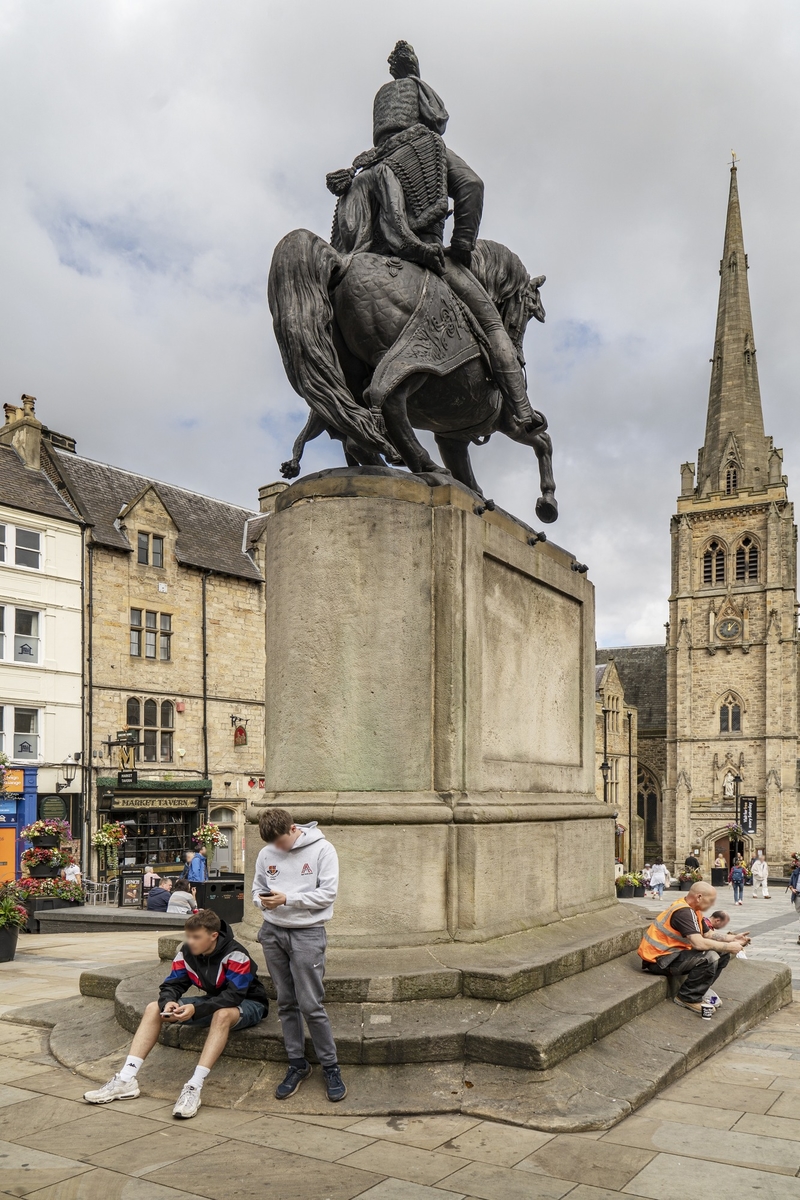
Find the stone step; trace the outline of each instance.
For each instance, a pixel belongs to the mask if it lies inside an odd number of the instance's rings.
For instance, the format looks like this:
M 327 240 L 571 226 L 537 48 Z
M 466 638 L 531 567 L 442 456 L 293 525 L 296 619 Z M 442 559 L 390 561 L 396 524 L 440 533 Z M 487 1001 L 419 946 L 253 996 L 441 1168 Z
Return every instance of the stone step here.
M 342 1063 L 381 1065 L 470 1059 L 540 1071 L 549 1069 L 659 1003 L 666 996 L 667 982 L 642 972 L 637 954 L 617 959 L 507 1003 L 464 998 L 355 1004 L 336 1002 L 326 1005 Z M 131 1033 L 136 1029 L 147 1003 L 156 998 L 164 967 L 151 967 L 120 979 L 115 991 L 115 1010 L 118 1023 Z M 275 1005 L 261 1025 L 231 1039 L 225 1053 L 233 1057 L 282 1062 L 285 1056 Z M 162 1032 L 162 1042 L 170 1046 L 200 1049 L 206 1033 L 169 1025 Z M 314 1062 L 312 1042 L 307 1038 L 306 1054 Z M 94 983 L 92 995 L 101 991 Z
M 390 950 L 329 948 L 325 984 L 327 1002 L 356 1003 L 443 999 L 459 996 L 506 1002 L 632 952 L 639 943 L 642 930 L 652 919 L 652 914 L 635 906 L 618 904 L 606 909 L 482 943 L 450 943 Z M 159 940 L 160 958 L 170 961 L 182 939 L 177 935 L 163 935 Z M 249 939 L 250 927 L 237 927 L 237 933 L 259 965 L 264 961 L 260 945 Z M 271 995 L 271 981 L 265 977 L 266 988 Z
M 557 1133 L 607 1129 L 745 1031 L 791 1000 L 791 973 L 784 964 L 752 961 L 731 963 L 723 978 L 724 1005 L 709 1023 L 668 1002 L 658 1004 L 543 1072 L 483 1061 L 437 1062 L 381 1065 L 363 1064 L 346 1066 L 347 1098 L 336 1107 L 337 1115 L 456 1112 Z M 63 1065 L 98 1083 L 107 1080 L 117 1069 L 131 1037 L 114 1018 L 114 1007 L 107 1001 L 91 997 L 70 1001 L 56 1001 L 16 1010 L 2 1019 L 51 1027 L 50 1050 Z M 331 1107 L 325 1098 L 320 1071 L 288 1101 L 276 1101 L 273 1092 L 285 1069 L 285 1060 L 262 1062 L 224 1055 L 205 1082 L 204 1103 L 279 1115 L 330 1115 Z M 176 1096 L 180 1081 L 190 1076 L 198 1055 L 187 1048 L 158 1045 L 138 1078 L 144 1094 L 170 1100 Z M 231 1048 L 248 1033 L 231 1038 Z

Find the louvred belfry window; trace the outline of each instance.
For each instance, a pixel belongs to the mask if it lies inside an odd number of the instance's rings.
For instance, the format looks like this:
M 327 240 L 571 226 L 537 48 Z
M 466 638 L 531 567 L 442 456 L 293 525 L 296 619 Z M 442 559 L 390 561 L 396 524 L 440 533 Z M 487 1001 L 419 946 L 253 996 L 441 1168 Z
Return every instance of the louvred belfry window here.
M 725 582 L 725 550 L 718 542 L 713 541 L 707 548 L 703 556 L 703 583 L 709 585 Z
M 759 548 L 752 538 L 745 536 L 736 550 L 736 581 L 756 582 L 759 577 Z

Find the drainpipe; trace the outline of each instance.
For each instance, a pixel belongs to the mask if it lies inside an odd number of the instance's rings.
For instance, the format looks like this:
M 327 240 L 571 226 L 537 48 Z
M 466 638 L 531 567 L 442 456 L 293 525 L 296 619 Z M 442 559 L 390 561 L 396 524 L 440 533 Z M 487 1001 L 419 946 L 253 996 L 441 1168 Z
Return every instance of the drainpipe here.
M 627 710 L 628 730 L 628 780 L 629 784 L 628 791 L 628 871 L 632 871 L 632 835 L 633 831 L 632 814 L 632 710 Z
M 203 572 L 202 577 L 202 615 L 201 619 L 202 637 L 202 695 L 203 711 L 202 718 L 204 779 L 208 779 L 209 775 L 208 740 L 208 710 L 207 706 L 208 694 L 207 645 L 207 583 L 210 572 Z
M 85 814 L 84 825 L 84 835 L 86 844 L 84 861 L 88 867 L 87 876 L 92 877 L 93 866 L 91 858 L 93 768 L 93 544 L 88 544 L 87 549 L 88 573 L 88 598 L 85 606 L 86 618 L 86 652 L 87 656 L 86 681 L 86 747 L 84 759 Z

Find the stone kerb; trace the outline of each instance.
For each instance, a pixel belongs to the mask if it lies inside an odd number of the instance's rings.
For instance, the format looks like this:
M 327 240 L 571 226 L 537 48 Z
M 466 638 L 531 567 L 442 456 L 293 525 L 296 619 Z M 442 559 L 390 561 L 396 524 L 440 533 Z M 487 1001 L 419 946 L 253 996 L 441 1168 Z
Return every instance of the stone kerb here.
M 301 480 L 281 493 L 267 531 L 266 628 L 266 792 L 250 809 L 246 853 L 249 874 L 261 845 L 255 822 L 263 805 L 286 806 L 298 820 L 318 819 L 339 851 L 343 877 L 331 939 L 333 945 L 385 947 L 494 938 L 613 904 L 613 814 L 593 796 L 593 723 L 594 591 L 572 556 L 500 510 L 483 511 L 467 488 L 387 469 L 327 471 Z M 254 930 L 259 915 L 247 905 L 245 922 Z

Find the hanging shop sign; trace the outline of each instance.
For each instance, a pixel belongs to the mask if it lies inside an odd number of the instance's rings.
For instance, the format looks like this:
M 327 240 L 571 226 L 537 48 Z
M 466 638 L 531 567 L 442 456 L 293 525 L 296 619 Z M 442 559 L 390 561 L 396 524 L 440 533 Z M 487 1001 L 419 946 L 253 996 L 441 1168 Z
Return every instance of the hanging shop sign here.
M 132 786 L 138 782 L 138 770 L 120 770 L 117 774 L 117 786 L 121 787 Z
M 110 806 L 112 810 L 166 810 L 170 809 L 185 810 L 196 810 L 199 806 L 201 797 L 194 795 L 177 796 L 133 795 L 127 793 L 123 795 L 114 795 Z
M 751 835 L 757 833 L 757 798 L 753 796 L 740 796 L 740 822 L 742 829 L 745 834 Z
M 247 746 L 247 729 L 245 724 L 237 724 L 234 729 L 234 747 Z
M 21 769 L 6 769 L 3 780 L 3 791 L 6 793 L 19 794 L 24 792 L 24 771 Z

